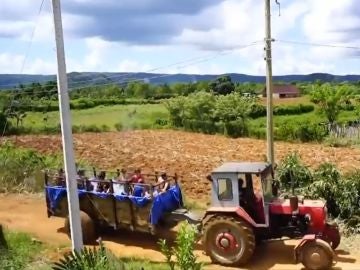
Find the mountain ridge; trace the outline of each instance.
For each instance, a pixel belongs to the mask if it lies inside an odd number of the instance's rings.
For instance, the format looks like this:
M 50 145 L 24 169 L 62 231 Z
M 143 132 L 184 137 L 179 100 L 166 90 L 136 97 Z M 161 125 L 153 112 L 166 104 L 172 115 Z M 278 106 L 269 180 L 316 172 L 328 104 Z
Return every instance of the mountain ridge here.
M 68 73 L 69 87 L 72 88 L 87 85 L 96 85 L 117 83 L 119 84 L 131 81 L 143 81 L 154 84 L 160 84 L 187 83 L 212 80 L 220 76 L 229 75 L 234 82 L 245 83 L 243 82 L 265 83 L 265 76 L 257 75 L 250 75 L 238 73 L 229 73 L 216 75 L 208 74 L 191 74 L 181 73 L 175 74 L 157 73 L 135 72 L 128 73 L 122 72 L 72 72 Z M 324 82 L 340 82 L 347 81 L 352 82 L 360 81 L 360 75 L 354 75 L 350 74 L 346 75 L 337 75 L 326 73 L 312 73 L 310 74 L 294 74 L 274 76 L 273 77 L 274 82 L 282 82 L 289 83 L 294 81 L 303 82 L 313 82 L 317 80 L 320 80 Z M 16 87 L 20 84 L 27 84 L 35 82 L 39 82 L 42 83 L 47 81 L 56 79 L 55 75 L 8 74 L 7 74 L 0 74 L 0 89 L 7 89 Z

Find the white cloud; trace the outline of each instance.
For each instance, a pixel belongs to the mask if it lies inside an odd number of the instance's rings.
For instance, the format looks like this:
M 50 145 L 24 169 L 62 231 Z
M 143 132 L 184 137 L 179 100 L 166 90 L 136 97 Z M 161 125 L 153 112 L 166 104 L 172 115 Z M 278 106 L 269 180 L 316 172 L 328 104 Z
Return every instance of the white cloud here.
M 122 61 L 121 61 L 115 69 L 114 71 L 121 72 L 145 72 L 151 69 L 152 68 L 151 65 L 142 63 L 132 60 L 127 59 Z
M 31 59 L 27 59 L 25 62 L 24 68 L 25 69 L 21 70 L 22 66 L 24 62 L 24 55 L 18 54 L 2 53 L 0 56 L 0 73 L 8 74 L 14 73 L 18 74 L 22 71 L 22 74 L 54 74 L 56 71 L 56 61 L 50 61 L 39 58 Z

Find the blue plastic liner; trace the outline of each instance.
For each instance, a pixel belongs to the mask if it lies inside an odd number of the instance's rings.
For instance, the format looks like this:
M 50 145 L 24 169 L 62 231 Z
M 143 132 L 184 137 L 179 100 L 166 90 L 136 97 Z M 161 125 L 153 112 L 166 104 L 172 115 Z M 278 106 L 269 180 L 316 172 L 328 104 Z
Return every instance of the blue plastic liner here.
M 138 207 L 144 207 L 153 200 L 153 202 L 150 213 L 150 217 L 149 217 L 151 224 L 156 225 L 160 219 L 165 213 L 173 211 L 183 206 L 182 195 L 180 187 L 177 185 L 173 186 L 167 191 L 156 196 L 152 199 L 146 197 L 136 196 L 121 194 L 114 194 L 95 192 L 83 190 L 78 190 L 79 197 L 85 194 L 94 195 L 100 198 L 105 199 L 110 197 L 114 197 L 117 201 L 124 201 L 129 200 Z M 58 186 L 45 187 L 47 196 L 50 204 L 50 208 L 54 211 L 57 207 L 62 198 L 66 197 L 67 193 L 66 188 Z M 136 186 L 134 188 L 134 195 L 141 195 L 144 187 Z

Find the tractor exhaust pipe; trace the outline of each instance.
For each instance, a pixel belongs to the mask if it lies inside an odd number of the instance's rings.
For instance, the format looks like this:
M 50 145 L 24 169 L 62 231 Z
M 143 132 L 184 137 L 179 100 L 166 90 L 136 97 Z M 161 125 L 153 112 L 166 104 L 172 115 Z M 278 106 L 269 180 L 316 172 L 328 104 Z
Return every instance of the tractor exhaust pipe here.
M 293 195 L 289 197 L 290 201 L 290 207 L 293 214 L 294 214 L 298 213 L 299 205 L 299 200 L 297 196 Z

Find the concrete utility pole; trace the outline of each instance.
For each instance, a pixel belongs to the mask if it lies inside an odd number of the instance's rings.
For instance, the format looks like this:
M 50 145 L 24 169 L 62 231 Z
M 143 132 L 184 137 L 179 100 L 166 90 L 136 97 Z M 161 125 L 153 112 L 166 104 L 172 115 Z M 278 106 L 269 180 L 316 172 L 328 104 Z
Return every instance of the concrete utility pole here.
M 274 167 L 274 148 L 273 125 L 273 95 L 272 72 L 272 58 L 271 45 L 272 41 L 271 34 L 271 21 L 270 0 L 265 0 L 265 42 L 265 51 L 266 57 L 265 55 L 266 67 L 266 86 L 267 108 L 267 161 L 271 163 Z
M 56 44 L 57 56 L 57 64 L 58 72 L 57 76 L 58 90 L 59 105 L 61 125 L 63 152 L 64 160 L 67 191 L 68 206 L 72 244 L 73 250 L 80 251 L 83 247 L 82 231 L 81 227 L 80 216 L 79 202 L 77 190 L 76 172 L 73 145 L 72 128 L 68 90 L 68 84 L 66 70 L 63 34 L 61 12 L 60 0 L 52 0 Z

